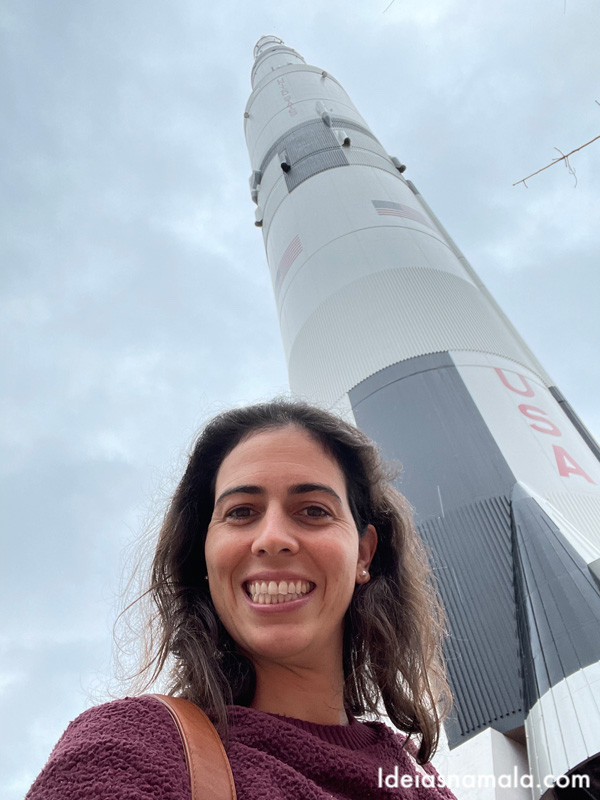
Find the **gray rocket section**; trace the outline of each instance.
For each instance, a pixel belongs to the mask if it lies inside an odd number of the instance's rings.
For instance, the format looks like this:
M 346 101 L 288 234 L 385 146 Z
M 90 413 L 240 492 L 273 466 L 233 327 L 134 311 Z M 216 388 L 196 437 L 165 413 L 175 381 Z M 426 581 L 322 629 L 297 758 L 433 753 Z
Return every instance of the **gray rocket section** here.
M 449 620 L 448 667 L 456 710 L 446 729 L 452 748 L 490 727 L 504 733 L 524 727 L 531 771 L 538 780 L 597 763 L 600 744 L 600 449 L 411 181 L 404 180 L 402 163 L 387 154 L 338 81 L 274 37 L 264 37 L 256 44 L 251 96 L 243 120 L 252 167 L 250 190 L 266 248 L 293 394 L 345 413 L 381 446 L 384 456 L 405 466 L 397 487 L 415 507 L 417 527 L 428 544 Z

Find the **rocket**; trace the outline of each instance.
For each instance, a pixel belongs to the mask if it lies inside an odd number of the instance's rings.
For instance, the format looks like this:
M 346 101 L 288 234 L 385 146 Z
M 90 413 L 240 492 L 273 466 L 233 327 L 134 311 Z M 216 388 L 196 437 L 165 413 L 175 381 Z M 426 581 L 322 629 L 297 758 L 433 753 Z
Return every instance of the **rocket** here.
M 549 778 L 576 773 L 592 775 L 600 769 L 600 448 L 490 294 L 405 172 L 405 166 L 385 150 L 337 80 L 273 36 L 263 36 L 255 46 L 251 93 L 243 118 L 251 164 L 250 193 L 255 206 L 255 224 L 262 232 L 278 311 L 292 394 L 343 414 L 380 445 L 384 457 L 404 464 L 399 488 L 415 508 L 417 527 L 428 546 L 450 625 L 446 656 L 456 709 L 445 727 L 452 756 L 476 747 L 494 757 L 525 764 L 532 778 L 534 797 L 547 795 Z

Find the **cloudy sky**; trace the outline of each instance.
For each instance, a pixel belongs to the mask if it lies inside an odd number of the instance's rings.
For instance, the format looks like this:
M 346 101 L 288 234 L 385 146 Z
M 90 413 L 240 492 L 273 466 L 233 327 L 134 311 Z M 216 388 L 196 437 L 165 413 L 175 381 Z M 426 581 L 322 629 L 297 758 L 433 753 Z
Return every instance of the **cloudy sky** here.
M 286 369 L 260 231 L 255 228 L 247 181 L 250 170 L 241 121 L 250 89 L 253 44 L 263 34 L 273 33 L 339 80 L 384 146 L 409 166 L 407 172 L 558 385 L 595 435 L 600 436 L 599 194 L 600 141 L 571 157 L 578 184 L 561 162 L 517 188 L 511 184 L 600 133 L 600 56 L 597 0 L 506 0 L 492 5 L 471 0 L 394 0 L 371 0 L 353 6 L 340 0 L 203 4 L 197 0 L 1 0 L 0 5 L 0 164 L 3 391 L 0 421 L 2 457 L 2 534 L 0 628 L 0 797 L 21 799 L 67 723 L 85 708 L 104 699 L 111 670 L 112 627 L 133 541 L 159 516 L 195 432 L 214 412 L 231 405 L 268 398 L 287 389 Z

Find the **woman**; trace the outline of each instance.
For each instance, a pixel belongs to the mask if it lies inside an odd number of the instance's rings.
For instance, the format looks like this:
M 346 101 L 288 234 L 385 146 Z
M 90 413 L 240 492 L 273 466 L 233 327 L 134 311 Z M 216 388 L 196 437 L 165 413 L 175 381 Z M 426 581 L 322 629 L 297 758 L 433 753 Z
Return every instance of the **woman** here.
M 449 790 L 435 786 L 435 771 L 428 762 L 437 745 L 444 705 L 449 696 L 441 660 L 441 616 L 423 550 L 412 523 L 407 502 L 390 486 L 375 446 L 360 431 L 329 414 L 301 403 L 277 401 L 220 414 L 201 433 L 165 518 L 154 557 L 150 593 L 157 609 L 152 622 L 154 653 L 144 667 L 149 683 L 169 668 L 169 692 L 192 700 L 211 715 L 227 747 L 239 800 L 259 798 L 374 798 L 402 793 L 385 776 L 404 775 L 410 796 L 425 798 L 454 797 Z M 190 796 L 183 749 L 168 712 L 155 698 L 144 696 L 115 701 L 85 712 L 70 725 L 28 795 L 28 800 L 86 798 L 181 800 Z M 399 735 L 380 722 L 357 722 L 356 715 L 379 714 L 382 704 L 391 721 L 409 737 Z

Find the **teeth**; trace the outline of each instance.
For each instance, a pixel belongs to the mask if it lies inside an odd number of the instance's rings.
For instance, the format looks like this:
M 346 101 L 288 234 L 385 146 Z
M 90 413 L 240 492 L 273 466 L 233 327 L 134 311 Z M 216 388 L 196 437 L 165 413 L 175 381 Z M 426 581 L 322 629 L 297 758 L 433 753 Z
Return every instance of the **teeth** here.
M 254 603 L 263 604 L 275 604 L 288 602 L 297 599 L 310 591 L 312 584 L 307 581 L 284 581 L 279 582 L 273 581 L 268 582 L 262 581 L 255 581 L 247 584 L 247 591 Z

